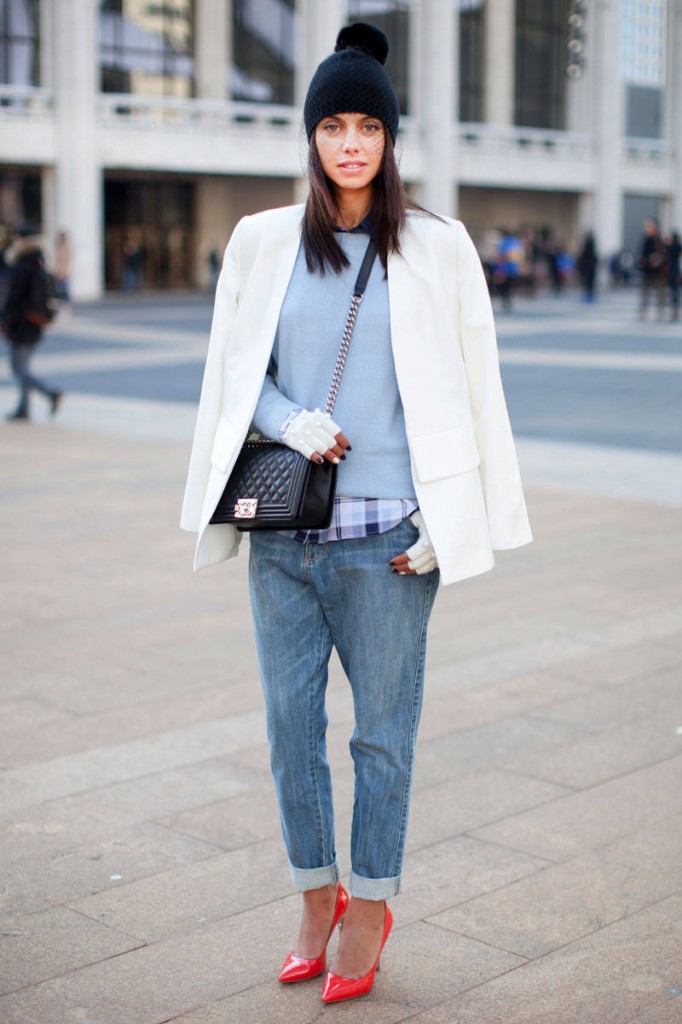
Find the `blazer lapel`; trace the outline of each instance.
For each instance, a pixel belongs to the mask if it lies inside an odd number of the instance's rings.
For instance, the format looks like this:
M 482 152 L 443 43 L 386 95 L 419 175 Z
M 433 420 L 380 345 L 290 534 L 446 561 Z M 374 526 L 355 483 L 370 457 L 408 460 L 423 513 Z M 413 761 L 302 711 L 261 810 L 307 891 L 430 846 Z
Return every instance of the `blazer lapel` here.
M 396 372 L 409 434 L 417 427 L 415 419 L 428 394 L 428 389 L 424 389 L 424 346 L 429 344 L 430 334 L 428 326 L 434 314 L 433 283 L 430 279 L 427 255 L 419 244 L 415 227 L 408 223 L 408 227 L 401 241 L 401 255 L 390 255 L 388 263 L 388 281 L 392 347 Z

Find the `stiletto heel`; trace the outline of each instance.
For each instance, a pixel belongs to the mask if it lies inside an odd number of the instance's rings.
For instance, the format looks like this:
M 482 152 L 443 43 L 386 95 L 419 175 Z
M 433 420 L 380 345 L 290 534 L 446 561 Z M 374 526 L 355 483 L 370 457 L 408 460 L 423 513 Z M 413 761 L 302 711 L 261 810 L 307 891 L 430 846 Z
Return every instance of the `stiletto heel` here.
M 319 957 L 313 959 L 298 957 L 292 952 L 286 958 L 277 980 L 283 983 L 292 983 L 307 980 L 318 976 L 326 969 L 326 953 L 327 947 L 336 926 L 341 924 L 341 920 L 346 911 L 349 901 L 349 896 L 343 886 L 339 884 L 333 919 L 327 940 Z
M 387 904 L 385 910 L 385 918 L 383 935 L 380 950 L 374 965 L 367 974 L 360 978 L 355 979 L 339 976 L 329 971 L 325 979 L 322 994 L 322 1001 L 326 1003 L 350 999 L 367 994 L 372 990 L 376 973 L 380 968 L 381 955 L 393 923 L 393 917 Z

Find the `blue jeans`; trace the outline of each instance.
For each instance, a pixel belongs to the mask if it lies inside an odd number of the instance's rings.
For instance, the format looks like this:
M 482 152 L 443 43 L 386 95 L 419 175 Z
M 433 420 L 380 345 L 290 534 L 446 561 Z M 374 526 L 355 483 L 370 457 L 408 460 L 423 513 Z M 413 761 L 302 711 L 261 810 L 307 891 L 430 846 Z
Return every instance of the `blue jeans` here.
M 438 570 L 417 577 L 390 573 L 389 559 L 411 547 L 419 534 L 408 519 L 392 530 L 378 536 L 319 544 L 299 542 L 272 532 L 250 533 L 250 590 L 262 686 L 265 698 L 271 764 L 294 886 L 303 891 L 336 882 L 340 875 L 335 846 L 331 777 L 327 760 L 325 699 L 330 653 L 335 646 L 352 689 L 356 725 L 349 743 L 355 769 L 355 793 L 351 839 L 351 893 L 359 898 L 379 900 L 395 895 L 400 887 L 415 744 L 422 702 L 427 625 L 439 582 Z
M 11 343 L 10 348 L 10 363 L 12 373 L 19 386 L 19 402 L 16 412 L 28 415 L 30 395 L 31 390 L 36 390 L 49 398 L 54 395 L 54 391 L 48 387 L 45 383 L 33 375 L 30 370 L 30 361 L 35 348 L 35 343 Z

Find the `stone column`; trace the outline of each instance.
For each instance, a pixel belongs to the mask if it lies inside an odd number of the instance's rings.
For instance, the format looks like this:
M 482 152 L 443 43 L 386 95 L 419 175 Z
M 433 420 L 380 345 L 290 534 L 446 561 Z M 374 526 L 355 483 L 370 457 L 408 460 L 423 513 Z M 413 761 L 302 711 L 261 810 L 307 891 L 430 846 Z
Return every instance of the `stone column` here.
M 72 292 L 75 299 L 95 299 L 101 294 L 103 286 L 103 201 L 102 170 L 99 159 L 95 109 L 99 75 L 97 19 L 99 7 L 90 0 L 71 0 L 60 5 L 59 17 L 54 19 L 54 76 L 57 154 L 55 178 L 55 223 L 57 230 L 64 229 L 69 233 L 72 246 Z
M 337 34 L 347 20 L 348 0 L 298 0 L 297 9 L 297 46 L 295 100 L 296 104 L 302 107 L 310 80 L 319 63 L 327 56 L 333 52 Z
M 327 0 L 323 3 L 318 0 L 298 0 L 297 9 L 296 64 L 295 87 L 295 104 L 302 109 L 310 80 L 320 62 L 333 52 L 337 34 L 347 20 L 347 0 Z M 294 202 L 304 202 L 308 192 L 307 179 L 302 176 L 294 181 Z
M 623 237 L 623 198 L 621 182 L 621 163 L 623 158 L 624 118 L 624 91 L 619 58 L 620 20 L 620 0 L 603 0 L 590 9 L 590 25 L 595 34 L 595 52 L 601 56 L 595 63 L 593 76 L 594 88 L 593 138 L 596 149 L 594 171 L 594 229 L 600 253 L 606 257 L 621 248 Z
M 421 0 L 415 13 L 419 20 L 419 37 L 421 45 L 419 56 L 419 100 L 417 104 L 424 137 L 424 173 L 421 193 L 424 205 L 436 213 L 452 216 L 456 214 L 457 200 L 454 176 L 457 129 L 459 78 L 459 9 L 453 0 Z
M 196 90 L 198 98 L 223 100 L 230 97 L 231 48 L 232 0 L 222 0 L 218 3 L 213 0 L 196 0 L 195 45 L 195 60 Z
M 668 94 L 669 126 L 668 132 L 673 154 L 671 193 L 672 198 L 670 212 L 671 226 L 672 230 L 682 231 L 682 2 L 675 0 L 671 6 L 669 15 L 670 41 L 667 90 Z
M 515 0 L 487 0 L 484 9 L 484 101 L 485 121 L 490 124 L 503 125 L 512 125 L 514 118 L 515 70 Z

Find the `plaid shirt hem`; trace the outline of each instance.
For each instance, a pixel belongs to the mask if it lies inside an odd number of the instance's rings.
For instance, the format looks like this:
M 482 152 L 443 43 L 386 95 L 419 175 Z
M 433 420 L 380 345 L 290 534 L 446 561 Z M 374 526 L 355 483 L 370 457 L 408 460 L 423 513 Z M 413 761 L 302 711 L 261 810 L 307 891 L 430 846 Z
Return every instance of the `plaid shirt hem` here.
M 294 531 L 278 531 L 280 535 L 302 542 L 317 543 L 327 543 L 333 541 L 364 538 L 388 532 L 418 508 L 417 501 L 410 499 L 384 499 L 335 496 L 331 525 L 324 530 Z

